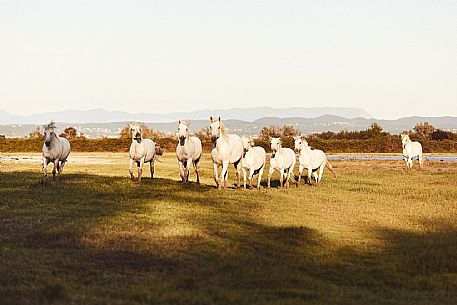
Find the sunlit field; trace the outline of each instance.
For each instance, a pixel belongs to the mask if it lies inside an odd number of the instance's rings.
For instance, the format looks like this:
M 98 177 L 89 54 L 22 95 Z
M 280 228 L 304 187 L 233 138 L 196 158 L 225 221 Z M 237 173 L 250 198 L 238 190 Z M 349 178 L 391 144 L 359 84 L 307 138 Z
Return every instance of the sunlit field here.
M 208 152 L 204 156 L 202 167 L 202 185 L 179 183 L 177 162 L 173 153 L 166 154 L 156 164 L 155 179 L 149 179 L 149 165 L 145 165 L 142 184 L 128 180 L 128 154 L 90 153 L 73 153 L 60 181 L 42 182 L 39 163 L 0 161 L 0 304 L 9 304 L 279 304 L 456 304 L 457 297 L 457 163 L 427 162 L 421 172 L 416 163 L 411 172 L 406 171 L 403 161 L 333 161 L 337 179 L 326 170 L 321 185 L 313 186 L 302 184 L 289 190 L 279 190 L 278 174 L 273 175 L 273 189 L 239 190 L 234 189 L 235 173 L 231 165 L 229 174 L 230 190 L 216 191 Z M 195 173 L 191 171 L 190 180 L 195 182 Z M 266 172 L 262 184 L 266 185 Z

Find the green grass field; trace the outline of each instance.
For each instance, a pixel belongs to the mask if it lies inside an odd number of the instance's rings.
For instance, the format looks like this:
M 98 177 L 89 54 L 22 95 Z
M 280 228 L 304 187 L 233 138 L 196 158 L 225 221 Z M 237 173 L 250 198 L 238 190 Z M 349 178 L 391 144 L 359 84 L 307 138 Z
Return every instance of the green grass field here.
M 277 189 L 216 191 L 212 178 L 212 168 L 205 154 L 201 185 L 179 183 L 177 163 L 173 154 L 166 154 L 156 166 L 156 179 L 144 179 L 140 185 L 128 179 L 128 154 L 99 153 L 86 164 L 69 163 L 61 180 L 41 184 L 40 164 L 6 161 L 0 162 L 0 304 L 334 304 L 457 304 L 457 163 L 427 162 L 425 170 L 404 171 L 404 162 L 388 161 L 339 161 L 333 163 L 338 179 L 326 172 L 320 186 L 301 186 L 285 191 Z M 229 179 L 233 186 L 236 177 L 231 167 Z M 73 154 L 82 158 L 94 154 Z M 277 173 L 273 181 L 278 185 Z M 146 165 L 145 176 L 149 175 Z

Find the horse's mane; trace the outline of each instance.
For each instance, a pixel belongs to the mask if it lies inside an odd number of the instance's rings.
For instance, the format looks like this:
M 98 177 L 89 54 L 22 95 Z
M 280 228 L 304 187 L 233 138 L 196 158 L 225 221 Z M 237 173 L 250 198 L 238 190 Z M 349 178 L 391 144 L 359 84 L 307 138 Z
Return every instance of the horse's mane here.
M 227 137 L 228 135 L 224 125 L 221 120 L 219 123 L 220 125 L 220 129 L 221 127 L 220 131 L 222 136 Z
M 190 120 L 180 120 L 179 123 L 185 125 L 189 127 L 191 123 Z
M 45 130 L 54 129 L 58 127 L 55 126 L 55 122 L 54 121 L 50 121 L 50 122 L 49 124 L 44 126 Z

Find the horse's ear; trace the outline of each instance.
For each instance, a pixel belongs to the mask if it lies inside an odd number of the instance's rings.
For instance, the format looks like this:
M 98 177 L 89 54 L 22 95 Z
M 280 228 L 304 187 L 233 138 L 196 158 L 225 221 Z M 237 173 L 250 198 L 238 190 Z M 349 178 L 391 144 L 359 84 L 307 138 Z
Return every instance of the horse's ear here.
M 179 119 L 178 124 L 181 124 L 181 120 L 180 121 Z

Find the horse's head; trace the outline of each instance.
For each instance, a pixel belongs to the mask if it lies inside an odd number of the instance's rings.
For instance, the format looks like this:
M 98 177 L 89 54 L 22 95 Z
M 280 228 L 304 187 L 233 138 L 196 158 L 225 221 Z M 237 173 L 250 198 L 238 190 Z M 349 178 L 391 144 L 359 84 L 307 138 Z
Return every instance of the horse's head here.
M 254 140 L 250 137 L 244 136 L 241 138 L 242 140 L 244 152 L 247 152 L 250 148 L 254 146 Z
M 270 145 L 271 149 L 273 152 L 273 157 L 277 151 L 280 150 L 281 146 L 282 146 L 281 139 L 277 137 L 274 137 L 270 139 Z
M 403 133 L 400 135 L 403 146 L 406 142 L 410 141 L 409 135 L 404 133 Z
M 308 146 L 308 143 L 303 135 L 299 136 L 295 136 L 294 139 L 294 148 L 296 152 L 300 152 L 303 148 L 304 146 Z
M 50 147 L 52 139 L 55 135 L 55 129 L 56 127 L 54 122 L 52 120 L 48 125 L 44 127 L 44 137 L 45 145 L 48 147 Z
M 222 130 L 220 129 L 223 127 L 220 116 L 216 119 L 211 116 L 210 118 L 210 122 L 211 140 L 214 144 L 221 135 Z
M 138 140 L 138 141 L 142 139 L 142 127 L 137 124 L 129 124 L 129 126 L 132 136 L 133 139 Z
M 185 139 L 189 137 L 189 130 L 190 123 L 189 121 L 185 121 L 179 120 L 178 125 L 178 130 L 177 135 L 181 146 L 184 146 L 185 140 Z

